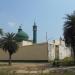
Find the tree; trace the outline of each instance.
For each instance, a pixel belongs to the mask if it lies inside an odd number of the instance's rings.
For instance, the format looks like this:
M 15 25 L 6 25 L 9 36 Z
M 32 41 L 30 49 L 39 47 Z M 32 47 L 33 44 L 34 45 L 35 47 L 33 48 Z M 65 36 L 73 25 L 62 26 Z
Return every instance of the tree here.
M 66 19 L 65 17 L 66 20 L 64 24 L 64 36 L 65 44 L 66 46 L 71 48 L 73 50 L 74 62 L 75 64 L 75 10 L 73 13 L 69 15 L 70 14 L 66 15 Z
M 0 27 L 0 35 L 3 35 L 3 31 Z
M 1 45 L 2 43 L 1 44 L 2 38 L 1 38 L 3 35 L 3 31 L 0 27 L 0 47 L 1 49 Z
M 9 65 L 11 65 L 11 58 L 12 54 L 16 52 L 18 48 L 18 45 L 15 39 L 15 34 L 13 33 L 6 33 L 4 37 L 2 37 L 2 47 L 1 45 L 2 49 L 6 52 L 7 50 L 9 54 Z

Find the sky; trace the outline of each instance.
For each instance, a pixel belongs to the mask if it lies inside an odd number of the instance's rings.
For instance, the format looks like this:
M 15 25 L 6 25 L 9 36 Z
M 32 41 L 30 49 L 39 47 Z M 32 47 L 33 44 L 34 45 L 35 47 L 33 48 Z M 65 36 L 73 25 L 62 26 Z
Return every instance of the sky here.
M 4 32 L 12 32 L 17 33 L 19 27 L 21 24 L 23 31 L 24 31 L 28 34 L 30 38 L 28 39 L 32 39 L 33 37 L 33 31 L 32 27 L 34 23 L 35 20 L 37 27 L 37 38 L 38 42 L 46 42 L 46 31 L 47 33 L 47 39 L 50 40 L 59 39 L 61 35 L 62 38 L 63 36 L 63 29 L 64 21 L 65 21 L 64 17 L 66 17 L 66 14 L 71 14 L 75 9 L 75 0 L 0 0 L 0 28 L 2 28 Z

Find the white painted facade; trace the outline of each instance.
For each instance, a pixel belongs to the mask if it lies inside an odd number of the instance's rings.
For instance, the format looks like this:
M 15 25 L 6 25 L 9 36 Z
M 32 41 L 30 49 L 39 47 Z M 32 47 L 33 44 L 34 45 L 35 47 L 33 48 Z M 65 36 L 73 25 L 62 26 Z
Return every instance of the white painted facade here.
M 54 60 L 56 57 L 55 52 L 56 54 L 56 46 L 58 46 L 58 50 L 59 54 L 58 52 L 59 59 L 64 59 L 66 57 L 70 57 L 71 55 L 71 49 L 66 47 L 64 41 L 59 39 L 60 40 L 55 40 L 48 42 L 48 54 L 49 60 Z
M 27 46 L 32 45 L 34 44 L 30 41 L 21 41 L 23 42 L 19 42 L 19 46 Z
M 30 41 L 22 41 L 22 46 L 32 45 L 33 43 Z

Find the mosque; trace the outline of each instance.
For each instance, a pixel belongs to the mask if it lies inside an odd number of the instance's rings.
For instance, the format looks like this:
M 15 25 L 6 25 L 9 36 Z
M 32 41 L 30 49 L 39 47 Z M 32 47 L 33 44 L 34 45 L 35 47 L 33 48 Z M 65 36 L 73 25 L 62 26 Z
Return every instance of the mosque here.
M 27 33 L 22 30 L 21 26 L 20 26 L 16 35 L 16 40 L 21 43 L 20 46 L 22 43 L 22 46 L 35 44 L 37 43 L 37 26 L 35 22 L 34 21 L 33 30 L 33 40 L 29 40 L 29 37 Z
M 22 30 L 21 26 L 19 26 L 18 32 L 16 34 L 16 40 L 17 40 L 19 44 L 19 48 L 17 52 L 12 55 L 12 61 L 24 62 L 25 61 L 34 61 L 38 62 L 39 61 L 46 62 L 51 61 L 58 58 L 59 59 L 64 59 L 66 57 L 70 57 L 71 55 L 71 49 L 66 47 L 64 42 L 65 41 L 61 39 L 57 40 L 53 40 L 49 42 L 47 42 L 37 43 L 37 26 L 35 22 L 34 21 L 33 30 L 33 39 L 31 40 L 29 40 L 29 37 L 27 33 Z M 4 50 L 0 50 L 0 61 L 7 61 L 9 59 L 8 52 L 6 53 L 2 51 Z

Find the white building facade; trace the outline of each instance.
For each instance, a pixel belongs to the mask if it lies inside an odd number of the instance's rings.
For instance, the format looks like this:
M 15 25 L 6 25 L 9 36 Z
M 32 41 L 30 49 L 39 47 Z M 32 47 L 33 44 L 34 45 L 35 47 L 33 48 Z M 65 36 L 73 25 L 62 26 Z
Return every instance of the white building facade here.
M 60 59 L 60 60 L 65 58 L 66 57 L 70 57 L 71 55 L 71 48 L 69 48 L 65 46 L 65 42 L 64 41 L 59 39 L 60 40 L 55 40 L 48 42 L 48 53 L 49 61 L 52 60 L 56 59 Z

